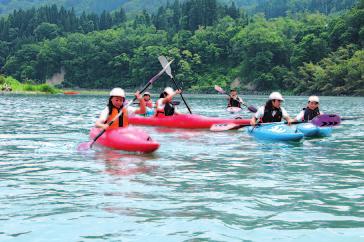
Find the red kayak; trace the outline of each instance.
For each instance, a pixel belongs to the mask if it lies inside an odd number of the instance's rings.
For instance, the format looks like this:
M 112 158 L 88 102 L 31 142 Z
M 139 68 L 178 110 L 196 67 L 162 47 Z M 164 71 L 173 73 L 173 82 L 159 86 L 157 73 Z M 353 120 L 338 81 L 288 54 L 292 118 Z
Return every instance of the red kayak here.
M 228 119 L 213 117 L 208 117 L 199 115 L 191 114 L 179 114 L 171 116 L 151 117 L 145 117 L 136 115 L 132 116 L 129 116 L 129 123 L 132 124 L 137 125 L 156 126 L 160 126 L 173 128 L 196 129 L 210 129 L 211 126 L 215 124 L 224 124 L 228 123 L 239 124 L 249 124 L 251 119 Z
M 65 91 L 64 94 L 67 95 L 75 95 L 80 94 L 80 92 L 74 91 Z
M 133 152 L 151 153 L 158 149 L 160 145 L 156 141 L 152 140 L 150 136 L 147 133 L 140 129 L 135 127 L 129 127 L 125 128 L 121 128 L 109 129 L 101 136 L 97 139 L 96 143 L 103 146 L 115 149 Z M 102 130 L 97 128 L 92 128 L 90 132 L 90 138 L 92 139 L 96 137 Z

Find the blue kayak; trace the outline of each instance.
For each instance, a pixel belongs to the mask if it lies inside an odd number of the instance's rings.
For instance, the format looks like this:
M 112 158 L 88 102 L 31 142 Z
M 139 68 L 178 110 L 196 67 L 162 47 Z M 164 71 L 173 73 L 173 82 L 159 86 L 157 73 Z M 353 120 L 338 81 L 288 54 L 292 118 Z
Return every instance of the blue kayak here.
M 295 129 L 297 128 L 294 128 L 285 124 L 263 124 L 254 128 L 255 127 L 249 127 L 248 129 L 248 133 L 258 139 L 270 140 L 277 141 L 298 141 L 302 139 L 304 135 L 300 132 Z
M 326 137 L 331 135 L 332 131 L 332 127 L 320 127 L 316 126 L 311 123 L 302 123 L 297 125 L 297 130 L 303 133 L 305 137 Z

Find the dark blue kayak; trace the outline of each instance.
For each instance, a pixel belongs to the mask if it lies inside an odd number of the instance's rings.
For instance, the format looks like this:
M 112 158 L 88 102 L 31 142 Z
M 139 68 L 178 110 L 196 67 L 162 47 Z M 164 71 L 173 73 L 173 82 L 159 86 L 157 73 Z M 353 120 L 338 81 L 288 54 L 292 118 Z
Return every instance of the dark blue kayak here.
M 249 134 L 253 136 L 258 139 L 268 140 L 279 141 L 298 141 L 302 139 L 304 135 L 295 128 L 287 125 L 285 124 L 263 124 L 254 128 L 255 127 L 250 127 L 247 129 Z
M 305 137 L 326 137 L 331 135 L 332 133 L 332 127 L 320 127 L 316 126 L 311 123 L 302 123 L 297 125 L 297 130 L 303 133 Z

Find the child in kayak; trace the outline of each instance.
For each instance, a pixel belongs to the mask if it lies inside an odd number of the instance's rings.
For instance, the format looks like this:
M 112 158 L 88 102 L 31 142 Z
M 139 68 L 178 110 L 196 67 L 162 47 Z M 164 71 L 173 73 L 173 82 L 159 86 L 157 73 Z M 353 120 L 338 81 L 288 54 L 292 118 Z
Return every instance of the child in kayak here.
M 155 116 L 171 116 L 177 113 L 175 109 L 175 107 L 172 102 L 173 97 L 177 94 L 180 94 L 182 91 L 179 89 L 178 88 L 175 92 L 171 87 L 166 87 L 162 93 L 160 94 L 160 98 L 157 100 L 156 105 L 156 112 Z
M 134 95 L 139 101 L 139 105 L 140 105 L 139 109 L 133 110 L 126 107 L 125 102 L 125 91 L 120 88 L 113 88 L 110 93 L 110 97 L 107 106 L 101 113 L 98 120 L 96 121 L 95 126 L 98 128 L 106 129 L 109 128 L 108 124 L 121 110 L 122 114 L 114 122 L 110 127 L 112 128 L 124 127 L 128 127 L 128 113 L 143 114 L 146 112 L 145 104 L 144 100 L 138 90 Z
M 306 122 L 311 120 L 317 116 L 323 114 L 319 109 L 319 97 L 317 96 L 311 96 L 308 98 L 308 102 L 306 108 L 302 108 L 304 109 L 298 114 L 294 120 L 297 121 L 301 122 Z
M 259 120 L 259 122 L 265 123 L 274 122 L 281 122 L 282 118 L 286 120 L 289 126 L 292 121 L 293 121 L 289 116 L 286 110 L 282 107 L 281 106 L 281 102 L 285 101 L 284 100 L 282 96 L 279 92 L 272 92 L 269 96 L 269 98 L 265 105 L 266 106 L 261 106 L 252 118 L 250 122 L 251 125 L 254 126 L 256 125 L 256 121 Z
M 143 96 L 143 98 L 145 102 L 146 107 L 146 111 L 144 115 L 145 116 L 150 117 L 148 116 L 153 116 L 154 114 L 153 101 L 151 100 L 151 96 L 149 92 L 145 92 Z
M 146 107 L 151 108 L 153 108 L 153 103 L 151 99 L 151 95 L 150 92 L 146 92 L 143 94 L 143 98 L 145 102 Z
M 236 107 L 241 108 L 241 103 L 242 105 L 243 101 L 239 96 L 238 97 L 237 90 L 233 89 L 231 90 L 230 91 L 229 97 L 230 96 L 228 99 L 228 103 L 227 107 L 229 108 L 230 107 Z

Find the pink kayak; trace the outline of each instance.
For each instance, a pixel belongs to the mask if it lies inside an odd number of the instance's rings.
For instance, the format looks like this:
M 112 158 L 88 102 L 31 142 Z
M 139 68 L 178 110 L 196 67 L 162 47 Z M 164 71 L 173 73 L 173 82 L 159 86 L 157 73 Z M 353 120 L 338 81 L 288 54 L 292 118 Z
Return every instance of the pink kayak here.
M 97 139 L 96 143 L 101 145 L 107 147 L 120 150 L 135 152 L 149 153 L 154 151 L 158 149 L 160 145 L 152 139 L 147 133 L 140 129 L 135 127 L 128 127 L 126 128 L 121 128 L 111 129 L 107 130 L 104 134 Z M 90 132 L 90 138 L 92 139 L 98 135 L 102 130 L 97 128 L 92 128 Z
M 228 119 L 213 117 L 208 117 L 199 115 L 191 114 L 179 114 L 177 115 L 169 116 L 153 117 L 133 116 L 129 116 L 129 123 L 132 124 L 137 125 L 156 126 L 160 126 L 174 128 L 197 129 L 208 129 L 214 124 L 223 124 L 227 123 L 240 124 L 249 124 L 251 119 Z

